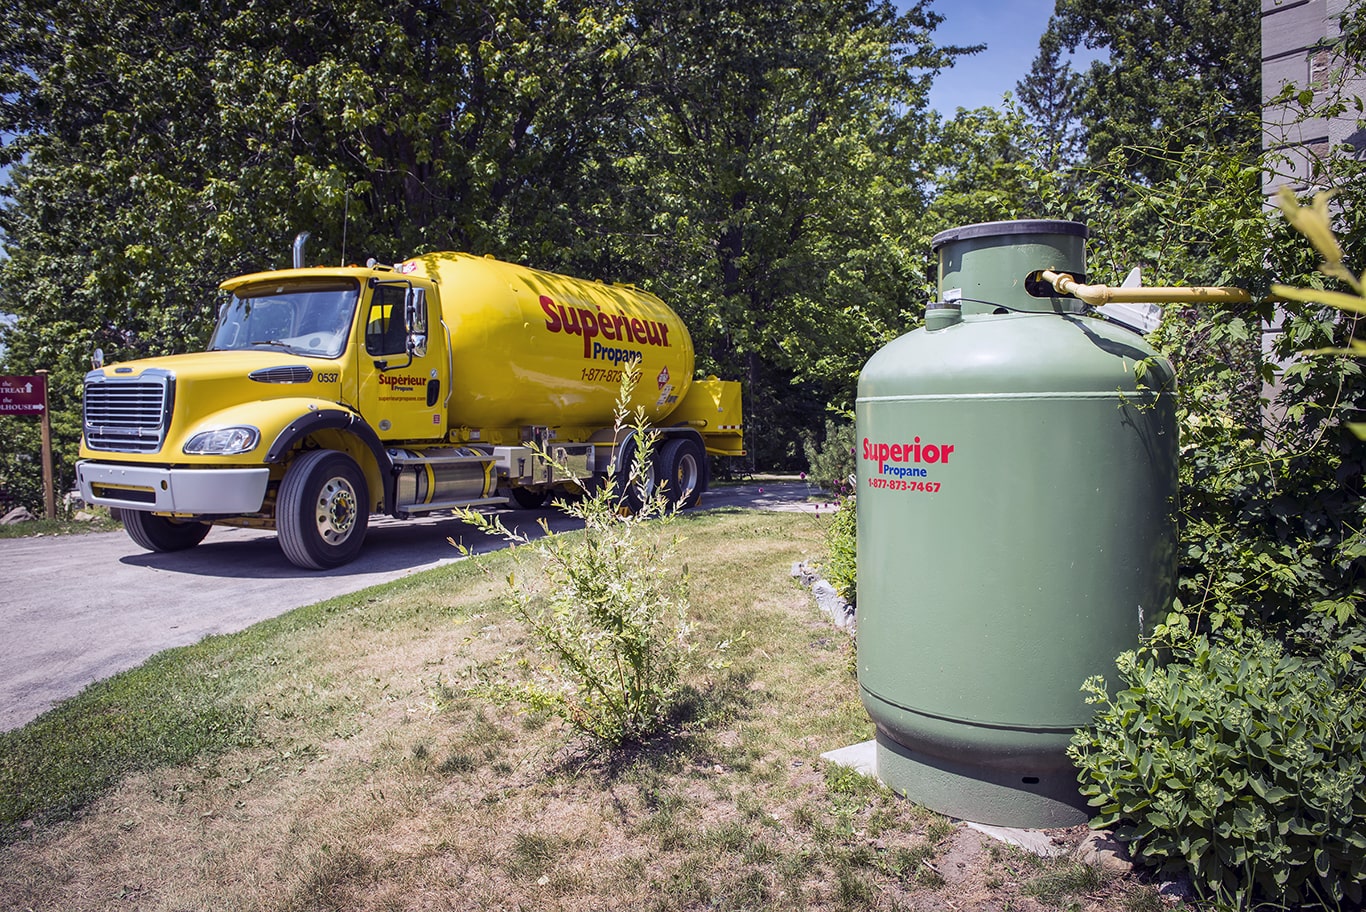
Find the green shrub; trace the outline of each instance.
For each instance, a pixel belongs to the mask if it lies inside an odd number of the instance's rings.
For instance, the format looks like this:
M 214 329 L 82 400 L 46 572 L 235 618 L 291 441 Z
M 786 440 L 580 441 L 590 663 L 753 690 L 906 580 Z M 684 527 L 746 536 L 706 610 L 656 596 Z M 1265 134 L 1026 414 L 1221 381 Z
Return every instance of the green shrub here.
M 826 542 L 829 554 L 824 567 L 824 575 L 839 594 L 852 604 L 856 597 L 856 541 L 857 537 L 856 496 L 844 497 L 826 532 Z
M 1189 870 L 1198 892 L 1239 908 L 1252 908 L 1259 898 L 1292 905 L 1360 903 L 1366 883 L 1366 719 L 1362 667 L 1345 650 L 1310 659 L 1288 655 L 1281 644 L 1248 630 L 1221 644 L 1198 636 L 1175 648 L 1165 666 L 1151 649 L 1122 655 L 1117 666 L 1126 688 L 1111 698 L 1098 677 L 1083 686 L 1099 709 L 1093 725 L 1075 735 L 1068 753 L 1079 766 L 1082 791 L 1099 812 L 1092 825 L 1114 827 L 1138 860 L 1168 871 Z
M 681 700 L 684 665 L 693 650 L 687 613 L 686 568 L 676 564 L 667 525 L 675 512 L 648 470 L 657 435 L 645 428 L 643 414 L 637 413 L 632 424 L 637 442 L 626 488 L 641 505 L 636 511 L 623 509 L 616 478 L 595 487 L 592 494 L 576 501 L 556 504 L 564 513 L 583 522 L 583 533 L 552 534 L 542 519 L 543 536 L 537 539 L 503 526 L 502 522 L 468 510 L 456 514 L 477 528 L 523 546 L 524 577 L 510 576 L 508 601 L 516 616 L 528 626 L 538 662 L 524 662 L 525 672 L 517 677 L 507 673 L 487 689 L 495 697 L 519 701 L 532 710 L 549 712 L 609 746 L 642 741 L 662 727 Z M 617 405 L 617 437 L 628 425 L 627 404 L 634 378 L 627 376 Z
M 855 450 L 855 426 L 851 423 L 842 423 L 827 419 L 825 423 L 824 436 L 819 446 L 811 436 L 804 435 L 803 444 L 807 461 L 809 479 L 823 490 L 839 495 L 853 493 L 849 478 L 856 471 Z

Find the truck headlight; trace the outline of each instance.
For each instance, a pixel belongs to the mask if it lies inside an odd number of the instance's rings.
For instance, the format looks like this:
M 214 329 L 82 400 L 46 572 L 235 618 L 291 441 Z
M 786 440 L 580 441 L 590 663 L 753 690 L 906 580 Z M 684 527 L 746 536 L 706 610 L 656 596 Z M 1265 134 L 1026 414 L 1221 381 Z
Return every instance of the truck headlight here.
M 234 455 L 248 452 L 256 447 L 260 436 L 257 428 L 249 426 L 234 426 L 205 431 L 194 435 L 183 447 L 183 452 L 188 455 Z

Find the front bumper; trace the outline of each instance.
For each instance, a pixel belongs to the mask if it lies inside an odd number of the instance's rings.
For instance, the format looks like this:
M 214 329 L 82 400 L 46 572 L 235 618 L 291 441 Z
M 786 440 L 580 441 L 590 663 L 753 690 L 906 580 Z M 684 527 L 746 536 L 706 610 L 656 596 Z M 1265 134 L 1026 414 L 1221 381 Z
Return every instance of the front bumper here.
M 83 499 L 88 503 L 118 508 L 171 513 L 236 515 L 260 512 L 269 479 L 269 468 L 189 468 L 177 469 L 80 461 L 76 465 L 77 483 Z

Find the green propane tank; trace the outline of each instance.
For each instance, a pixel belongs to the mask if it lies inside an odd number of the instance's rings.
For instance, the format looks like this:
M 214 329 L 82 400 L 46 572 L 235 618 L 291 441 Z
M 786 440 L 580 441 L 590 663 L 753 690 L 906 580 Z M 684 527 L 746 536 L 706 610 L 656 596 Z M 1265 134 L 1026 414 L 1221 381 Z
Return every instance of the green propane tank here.
M 1039 272 L 1051 268 L 1084 282 L 1086 226 L 1073 222 L 1032 220 L 971 225 L 937 234 L 940 301 L 928 310 L 925 326 L 892 342 L 871 358 L 860 375 L 856 413 L 858 459 L 857 546 L 858 671 L 862 699 L 875 724 L 878 777 L 897 791 L 948 816 L 1002 826 L 1046 827 L 1082 824 L 1089 816 L 1065 749 L 1073 731 L 1093 715 L 1079 688 L 1088 676 L 1111 673 L 1114 660 L 1169 610 L 1175 586 L 1177 461 L 1174 374 L 1171 365 L 1134 332 L 1085 313 L 1083 304 L 1040 280 Z

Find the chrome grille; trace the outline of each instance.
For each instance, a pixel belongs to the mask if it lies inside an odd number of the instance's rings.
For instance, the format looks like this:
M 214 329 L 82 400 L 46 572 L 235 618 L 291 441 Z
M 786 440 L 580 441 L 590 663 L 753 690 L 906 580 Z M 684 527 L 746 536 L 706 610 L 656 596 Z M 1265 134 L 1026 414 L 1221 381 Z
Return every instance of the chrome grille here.
M 86 376 L 84 403 L 84 432 L 87 446 L 92 450 L 133 453 L 155 453 L 161 448 L 171 416 L 174 385 L 174 377 L 168 371 L 149 369 L 136 378 L 111 378 L 96 370 Z

